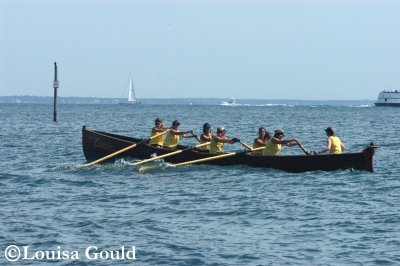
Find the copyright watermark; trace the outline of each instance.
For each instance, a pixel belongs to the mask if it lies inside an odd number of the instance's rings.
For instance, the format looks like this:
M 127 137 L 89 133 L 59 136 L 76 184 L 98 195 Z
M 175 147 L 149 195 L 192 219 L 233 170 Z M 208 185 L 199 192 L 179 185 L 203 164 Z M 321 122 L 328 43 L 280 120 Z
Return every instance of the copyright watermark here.
M 96 246 L 90 246 L 83 250 L 70 250 L 64 249 L 60 246 L 57 246 L 57 248 L 52 250 L 31 250 L 29 245 L 24 246 L 10 245 L 6 247 L 4 253 L 5 259 L 10 262 L 16 262 L 22 260 L 79 260 L 83 259 L 88 260 L 136 260 L 136 250 L 135 246 L 130 246 L 128 247 L 122 246 L 117 250 L 108 250 L 99 248 Z

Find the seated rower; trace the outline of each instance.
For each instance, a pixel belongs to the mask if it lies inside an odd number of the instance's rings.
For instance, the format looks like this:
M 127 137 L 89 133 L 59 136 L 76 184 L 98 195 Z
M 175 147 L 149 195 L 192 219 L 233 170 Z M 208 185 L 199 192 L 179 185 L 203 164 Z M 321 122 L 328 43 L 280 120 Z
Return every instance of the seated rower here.
M 219 127 L 217 130 L 217 135 L 213 135 L 212 138 L 210 145 L 210 154 L 216 154 L 223 153 L 224 143 L 226 143 L 233 144 L 237 142 L 240 142 L 240 139 L 234 138 L 231 139 L 226 136 L 225 137 L 226 131 L 224 128 L 225 127 Z
M 212 139 L 211 129 L 211 125 L 209 123 L 205 123 L 203 126 L 203 133 L 198 140 L 200 144 L 206 143 L 211 141 Z M 198 149 L 204 151 L 209 152 L 210 148 L 210 145 L 208 145 L 204 146 L 198 147 Z
M 253 145 L 252 149 L 258 148 L 265 147 L 265 141 L 271 138 L 269 134 L 264 127 L 260 127 L 258 131 L 259 136 L 258 137 L 254 139 Z M 263 154 L 263 150 L 260 150 L 252 152 L 253 155 L 261 155 Z
M 151 137 L 155 136 L 155 135 L 159 134 L 168 130 L 168 128 L 163 126 L 163 120 L 159 117 L 158 116 L 155 120 L 155 127 L 153 127 L 151 133 Z M 163 135 L 158 136 L 158 137 L 151 139 L 150 140 L 149 144 L 153 146 L 162 146 L 163 144 Z
M 189 138 L 196 137 L 190 129 L 190 131 L 182 132 L 179 131 L 180 123 L 178 120 L 174 120 L 172 124 L 172 127 L 171 127 L 166 135 L 163 146 L 170 149 L 175 149 L 178 144 L 180 137 L 187 138 Z
M 284 135 L 284 131 L 282 129 L 279 129 L 275 130 L 274 135 L 273 137 L 266 141 L 265 149 L 264 150 L 263 155 L 268 155 L 277 156 L 279 153 L 282 147 L 282 145 L 289 147 L 299 145 L 299 143 L 297 139 L 291 139 L 287 140 L 283 139 Z
M 326 134 L 328 138 L 327 141 L 327 146 L 322 150 L 317 153 L 320 154 L 327 152 L 328 150 L 330 154 L 340 154 L 345 150 L 345 146 L 344 145 L 338 137 L 334 135 L 334 132 L 332 128 L 330 127 L 329 127 L 325 129 Z

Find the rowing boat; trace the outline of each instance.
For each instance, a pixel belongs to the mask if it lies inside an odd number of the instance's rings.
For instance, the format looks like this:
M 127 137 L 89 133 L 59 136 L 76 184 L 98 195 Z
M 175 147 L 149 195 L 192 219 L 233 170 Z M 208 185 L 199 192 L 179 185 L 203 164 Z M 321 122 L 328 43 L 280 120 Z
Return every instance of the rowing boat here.
M 352 169 L 363 170 L 373 172 L 373 157 L 376 147 L 371 144 L 361 151 L 353 153 L 310 155 L 312 156 L 302 155 L 262 156 L 249 154 L 244 150 L 233 156 L 204 162 L 206 164 L 227 166 L 232 165 L 246 165 L 251 167 L 264 168 L 272 168 L 290 172 L 301 172 L 322 170 L 323 171 L 331 171 L 343 169 Z M 133 144 L 138 143 L 136 147 L 118 155 L 116 158 L 127 157 L 132 157 L 140 159 L 147 159 L 155 155 L 159 156 L 173 151 L 187 149 L 181 153 L 164 158 L 165 161 L 173 164 L 215 156 L 205 152 L 193 148 L 191 150 L 189 146 L 179 145 L 173 150 L 161 147 L 150 146 L 144 139 L 135 138 L 99 131 L 87 129 L 84 125 L 82 129 L 82 143 L 84 155 L 87 161 L 92 161 L 100 158 L 129 146 Z

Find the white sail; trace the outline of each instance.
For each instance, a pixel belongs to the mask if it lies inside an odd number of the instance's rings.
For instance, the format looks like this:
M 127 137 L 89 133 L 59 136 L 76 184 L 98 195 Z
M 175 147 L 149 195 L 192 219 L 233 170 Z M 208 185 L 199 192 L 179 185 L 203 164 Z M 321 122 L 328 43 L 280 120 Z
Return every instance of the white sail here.
M 137 101 L 136 98 L 133 85 L 132 79 L 130 76 L 130 81 L 128 95 L 128 102 L 131 103 L 135 103 Z

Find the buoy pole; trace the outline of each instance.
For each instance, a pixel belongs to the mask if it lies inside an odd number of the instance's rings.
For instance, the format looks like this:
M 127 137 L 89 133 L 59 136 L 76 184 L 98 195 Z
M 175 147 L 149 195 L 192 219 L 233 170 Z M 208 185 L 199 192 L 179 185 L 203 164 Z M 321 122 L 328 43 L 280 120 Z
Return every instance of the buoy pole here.
M 54 90 L 54 112 L 53 121 L 56 122 L 57 122 L 57 90 L 59 86 L 59 83 L 57 77 L 57 64 L 55 61 L 54 66 L 54 80 L 53 84 Z

